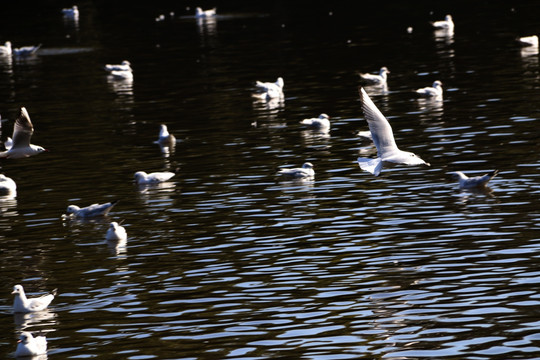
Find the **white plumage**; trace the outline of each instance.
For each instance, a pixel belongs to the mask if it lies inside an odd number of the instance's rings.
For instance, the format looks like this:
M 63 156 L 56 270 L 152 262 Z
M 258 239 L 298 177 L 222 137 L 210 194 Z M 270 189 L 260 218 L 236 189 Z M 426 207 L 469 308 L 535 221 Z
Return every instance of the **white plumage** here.
M 30 144 L 31 137 L 34 132 L 34 129 L 28 113 L 25 107 L 22 107 L 14 127 L 11 146 L 5 151 L 0 153 L 0 158 L 7 158 L 14 159 L 27 157 L 36 155 L 47 150 L 40 146 L 36 145 Z
M 93 217 L 106 216 L 117 203 L 118 201 L 114 201 L 102 204 L 93 204 L 89 206 L 82 208 L 76 205 L 69 205 L 67 209 L 67 213 L 68 217 L 81 218 L 89 218 Z
M 465 189 L 478 188 L 482 188 L 487 186 L 488 182 L 492 179 L 498 174 L 498 170 L 495 170 L 487 174 L 481 176 L 469 177 L 460 171 L 453 172 L 454 176 L 458 178 L 460 188 Z
M 453 31 L 454 27 L 454 23 L 451 15 L 446 15 L 445 18 L 445 20 L 441 20 L 432 22 L 430 23 L 437 29 L 446 29 L 450 31 Z
M 387 81 L 387 76 L 390 72 L 386 67 L 382 67 L 379 72 L 379 74 L 361 73 L 359 75 L 365 84 L 377 84 L 381 85 L 386 83 Z
M 283 168 L 278 171 L 278 175 L 282 175 L 288 177 L 301 179 L 302 178 L 313 178 L 315 174 L 313 167 L 313 163 L 307 162 L 303 164 L 301 168 Z
M 173 172 L 159 172 L 147 173 L 143 171 L 137 171 L 134 175 L 137 184 L 156 184 L 161 183 L 167 181 L 172 178 L 176 174 Z
M 43 355 L 47 353 L 47 342 L 45 336 L 38 336 L 34 337 L 30 332 L 22 332 L 19 339 L 15 353 L 15 357 L 28 357 L 32 356 Z
M 537 35 L 530 35 L 532 36 L 521 37 L 517 40 L 524 46 L 533 46 L 538 47 L 539 42 L 538 37 Z
M 301 124 L 305 125 L 313 129 L 320 131 L 328 131 L 330 128 L 330 124 L 329 117 L 327 114 L 324 113 L 320 114 L 318 118 L 314 118 L 302 119 Z
M 13 195 L 15 195 L 17 187 L 15 181 L 12 179 L 8 177 L 3 174 L 0 174 L 0 196 Z
M 109 241 L 116 241 L 121 242 L 126 241 L 127 237 L 127 233 L 124 227 L 119 224 L 120 223 L 115 222 L 111 222 L 106 234 L 106 240 Z
M 438 80 L 437 80 L 433 83 L 432 87 L 428 87 L 420 88 L 416 90 L 416 93 L 422 96 L 429 97 L 433 97 L 442 98 L 443 94 L 442 82 Z
M 26 313 L 45 310 L 55 297 L 56 293 L 56 289 L 50 293 L 39 297 L 33 298 L 27 298 L 24 290 L 22 285 L 15 285 L 12 292 L 15 296 L 13 305 L 13 309 L 15 313 Z
M 154 142 L 156 143 L 163 146 L 170 146 L 175 144 L 176 143 L 176 139 L 174 135 L 170 134 L 168 130 L 167 125 L 163 124 L 160 125 L 160 130 L 158 138 L 158 140 Z
M 216 8 L 208 9 L 209 10 L 204 10 L 200 7 L 196 7 L 196 11 L 195 16 L 199 18 L 211 17 L 216 16 Z

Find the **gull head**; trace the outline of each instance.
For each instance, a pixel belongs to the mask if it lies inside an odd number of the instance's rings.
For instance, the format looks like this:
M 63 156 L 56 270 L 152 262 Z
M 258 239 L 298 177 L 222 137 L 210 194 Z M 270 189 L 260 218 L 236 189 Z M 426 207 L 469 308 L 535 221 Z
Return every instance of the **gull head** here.
M 24 293 L 24 291 L 22 285 L 15 285 L 13 288 L 13 290 L 11 294 L 20 294 Z
M 452 21 L 452 16 L 450 15 L 446 15 L 445 18 L 446 21 Z
M 282 88 L 284 87 L 284 81 L 282 77 L 278 77 L 278 78 L 276 82 L 277 85 Z
M 147 173 L 143 171 L 137 171 L 134 175 L 135 180 L 137 181 L 146 179 L 147 175 Z
M 50 151 L 40 146 L 31 144 L 30 146 L 35 153 L 38 154 L 44 152 L 48 152 Z
M 28 344 L 33 337 L 31 333 L 27 332 L 22 332 L 19 338 L 19 341 L 17 342 L 20 342 L 24 344 Z
M 434 80 L 433 87 L 435 88 L 442 87 L 442 85 L 443 85 L 441 81 L 437 80 L 435 82 Z
M 321 119 L 328 119 L 330 118 L 327 114 L 323 113 L 321 113 L 318 118 Z
M 390 72 L 387 67 L 382 67 L 380 70 L 380 72 L 381 76 L 383 73 L 387 73 L 389 74 Z
M 80 209 L 80 207 L 76 205 L 69 205 L 66 210 L 67 214 L 73 214 L 77 213 Z
M 307 169 L 313 169 L 313 164 L 309 162 L 307 162 L 303 164 L 302 167 L 302 168 Z
M 404 163 L 408 165 L 419 165 L 423 164 L 429 166 L 430 166 L 430 163 L 425 162 L 425 161 L 415 154 L 411 152 L 403 151 L 401 152 L 406 155 L 406 159 Z

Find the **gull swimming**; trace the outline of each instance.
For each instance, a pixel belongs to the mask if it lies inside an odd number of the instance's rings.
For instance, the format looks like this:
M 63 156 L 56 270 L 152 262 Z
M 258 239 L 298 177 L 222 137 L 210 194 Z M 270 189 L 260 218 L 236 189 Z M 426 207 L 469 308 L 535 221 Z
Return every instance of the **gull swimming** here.
M 105 70 L 110 72 L 115 71 L 132 71 L 131 64 L 128 60 L 124 60 L 120 63 L 122 64 L 106 64 L 104 68 L 105 68 Z
M 67 208 L 67 216 L 77 218 L 88 218 L 104 216 L 108 215 L 111 210 L 118 202 L 118 200 L 102 204 L 93 204 L 89 206 L 82 208 L 76 205 L 69 205 Z
M 12 46 L 10 41 L 6 41 L 4 45 L 0 45 L 0 55 L 8 56 L 12 55 Z
M 277 77 L 279 78 L 275 81 L 277 82 L 266 82 L 256 81 L 256 82 L 255 86 L 259 89 L 265 92 L 271 92 L 277 95 L 282 94 L 283 89 L 284 85 L 284 81 L 282 77 Z
M 206 10 L 202 10 L 202 8 L 200 7 L 196 7 L 196 12 L 195 16 L 199 18 L 211 17 L 216 16 L 216 8 L 214 8 Z
M 301 168 L 283 168 L 278 171 L 278 175 L 282 175 L 288 177 L 294 178 L 301 179 L 313 178 L 315 174 L 313 167 L 313 163 L 307 162 L 303 164 Z
M 431 97 L 442 98 L 443 94 L 442 82 L 438 80 L 437 80 L 433 83 L 432 87 L 428 87 L 420 88 L 416 90 L 416 93 L 422 96 L 429 97 Z
M 106 234 L 106 240 L 109 241 L 116 241 L 121 242 L 126 241 L 127 237 L 126 229 L 117 222 L 111 222 Z
M 0 174 L 0 196 L 13 195 L 15 195 L 17 186 L 14 180 L 8 177 L 3 174 Z
M 326 132 L 327 131 L 329 131 L 330 127 L 330 123 L 328 114 L 323 113 L 321 114 L 320 114 L 318 118 L 313 118 L 303 119 L 300 123 L 309 127 L 313 129 Z
M 442 20 L 431 22 L 432 26 L 436 28 L 437 29 L 447 29 L 445 30 L 453 31 L 454 27 L 454 23 L 451 15 L 446 15 L 445 18 L 445 20 Z
M 131 80 L 133 79 L 133 75 L 132 71 L 126 70 L 114 70 L 110 72 L 110 74 L 114 79 L 123 80 Z
M 43 355 L 47 353 L 47 342 L 45 336 L 38 336 L 34 337 L 30 332 L 22 332 L 19 338 L 15 353 L 15 357 L 29 357 L 34 356 Z
M 79 11 L 77 5 L 74 5 L 70 8 L 64 8 L 62 9 L 62 13 L 66 19 L 78 20 L 79 16 Z
M 167 181 L 177 174 L 173 172 L 166 171 L 164 172 L 155 172 L 147 174 L 146 172 L 142 171 L 137 171 L 134 175 L 136 181 L 138 185 L 151 184 L 156 184 L 161 183 Z
M 536 35 L 531 35 L 533 36 L 519 37 L 518 40 L 522 46 L 531 46 L 538 47 L 539 42 L 538 40 L 538 36 Z
M 25 107 L 21 107 L 20 112 L 15 124 L 12 137 L 13 141 L 12 146 L 6 151 L 0 153 L 0 158 L 5 158 L 14 159 L 27 157 L 36 155 L 42 152 L 49 151 L 40 146 L 31 144 L 30 143 L 31 137 L 34 131 L 34 129 L 28 113 Z
M 168 146 L 173 145 L 176 143 L 176 139 L 174 135 L 170 134 L 168 131 L 167 125 L 163 124 L 160 125 L 160 130 L 158 138 L 159 139 L 154 142 L 156 143 L 163 146 Z
M 459 186 L 461 189 L 484 188 L 487 186 L 488 182 L 492 179 L 498 174 L 499 170 L 495 170 L 481 176 L 469 177 L 460 171 L 453 172 L 453 175 L 459 179 Z
M 12 292 L 15 296 L 13 305 L 13 309 L 15 313 L 26 313 L 40 311 L 45 310 L 55 297 L 57 291 L 55 288 L 51 293 L 34 298 L 27 298 L 22 285 L 15 285 Z
M 364 83 L 369 84 L 376 84 L 381 85 L 386 83 L 387 81 L 387 76 L 390 72 L 386 67 L 382 67 L 379 72 L 379 74 L 360 73 L 359 75 L 364 82 Z
M 40 44 L 36 46 L 25 46 L 18 48 L 14 48 L 13 51 L 13 55 L 17 57 L 26 57 L 30 56 L 35 55 L 36 52 L 41 48 L 42 44 Z
M 371 100 L 363 88 L 360 88 L 360 98 L 364 115 L 368 123 L 371 134 L 377 150 L 377 158 L 373 159 L 365 158 L 358 158 L 358 162 L 361 169 L 369 172 L 377 176 L 379 175 L 385 162 L 409 165 L 419 165 L 421 164 L 430 165 L 413 153 L 405 151 L 399 150 L 395 142 L 392 129 L 388 121 Z

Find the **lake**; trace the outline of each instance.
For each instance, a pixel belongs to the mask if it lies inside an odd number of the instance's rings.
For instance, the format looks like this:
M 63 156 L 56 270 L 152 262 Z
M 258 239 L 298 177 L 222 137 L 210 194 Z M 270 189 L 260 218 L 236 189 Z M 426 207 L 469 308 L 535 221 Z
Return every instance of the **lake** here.
M 538 53 L 521 47 L 515 38 L 538 33 L 540 4 L 528 2 L 511 4 L 484 2 L 478 4 L 417 2 L 411 9 L 401 2 L 367 3 L 365 8 L 320 1 L 306 10 L 304 1 L 290 7 L 284 2 L 262 5 L 249 2 L 219 3 L 216 19 L 194 19 L 194 3 L 158 2 L 124 9 L 120 3 L 81 1 L 79 22 L 62 19 L 61 2 L 42 2 L 28 15 L 23 4 L 11 4 L 4 12 L 0 42 L 11 41 L 14 47 L 43 44 L 34 57 L 20 59 L 7 56 L 0 58 L 0 109 L 3 139 L 10 135 L 20 106 L 26 107 L 36 130 L 31 140 L 50 151 L 29 158 L 0 160 L 1 171 L 17 183 L 17 197 L 0 199 L 1 284 L 0 301 L 0 358 L 13 358 L 17 339 L 23 330 L 47 336 L 49 359 L 399 359 L 503 359 L 540 357 L 540 255 L 539 172 L 540 69 Z M 398 147 L 418 154 L 432 166 L 390 166 L 377 177 L 359 168 L 356 158 L 377 156 L 373 143 L 357 134 L 368 129 L 359 100 L 360 72 L 376 73 L 383 65 L 390 69 L 387 89 L 366 85 L 366 91 L 391 124 Z M 12 314 L 13 285 L 21 284 L 31 297 L 59 289 L 48 310 L 26 315 Z M 107 217 L 88 220 L 63 219 L 68 204 L 84 205 L 120 200 Z M 497 169 L 499 173 L 484 191 L 461 190 L 451 173 L 458 170 L 475 177 Z M 256 80 L 272 81 L 284 77 L 284 99 L 268 101 L 254 97 Z M 138 171 L 176 171 L 172 180 L 158 186 L 137 186 L 132 176 Z M 291 181 L 275 175 L 280 168 L 300 167 L 305 161 L 314 164 L 314 181 Z M 129 60 L 133 69 L 133 81 L 114 79 L 105 72 L 104 65 Z M 330 115 L 331 131 L 325 135 L 306 128 L 299 121 L 323 113 Z M 414 89 L 431 85 L 436 79 L 444 83 L 443 101 L 419 98 Z M 128 234 L 126 245 L 104 241 L 110 221 L 121 222 Z M 162 123 L 179 139 L 174 148 L 163 149 L 155 143 Z M 453 34 L 435 31 L 428 22 L 441 19 L 452 13 L 456 28 Z

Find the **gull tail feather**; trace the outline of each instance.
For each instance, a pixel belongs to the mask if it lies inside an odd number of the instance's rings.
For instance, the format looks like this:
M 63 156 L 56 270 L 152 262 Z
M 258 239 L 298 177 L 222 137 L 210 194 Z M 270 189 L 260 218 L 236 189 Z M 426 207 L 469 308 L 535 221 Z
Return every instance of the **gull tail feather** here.
M 359 165 L 362 170 L 367 171 L 371 173 L 376 176 L 378 176 L 382 170 L 383 164 L 382 160 L 379 158 L 372 159 L 366 158 L 360 158 L 360 156 L 357 160 Z

